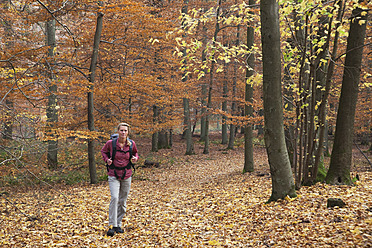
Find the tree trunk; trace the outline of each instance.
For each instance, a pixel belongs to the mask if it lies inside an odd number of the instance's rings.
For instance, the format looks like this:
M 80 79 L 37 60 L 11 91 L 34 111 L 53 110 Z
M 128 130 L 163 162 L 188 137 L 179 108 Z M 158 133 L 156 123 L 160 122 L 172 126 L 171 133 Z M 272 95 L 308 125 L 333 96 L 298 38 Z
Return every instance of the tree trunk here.
M 161 130 L 158 134 L 158 149 L 165 149 L 169 148 L 168 137 L 169 139 L 168 134 L 166 130 Z
M 207 89 L 207 85 L 203 83 L 201 87 L 202 87 L 202 97 L 201 104 L 202 108 L 201 111 L 200 128 L 200 141 L 205 141 L 206 133 L 206 123 L 205 119 L 206 113 L 206 101 Z
M 206 131 L 205 119 L 207 112 L 207 103 L 208 85 L 205 76 L 200 80 L 204 80 L 203 81 L 201 85 L 201 107 L 200 130 L 200 141 L 205 141 Z M 207 28 L 205 24 L 203 22 L 202 27 L 202 37 L 203 35 L 202 44 L 202 51 L 201 58 L 203 65 L 207 59 L 206 50 L 208 40 L 207 39 Z M 204 67 L 204 75 L 205 75 L 207 75 L 208 69 Z M 206 10 L 206 8 L 205 7 L 203 10 L 204 14 Z
M 272 194 L 269 201 L 275 201 L 279 199 L 284 199 L 287 195 L 291 197 L 296 196 L 295 188 L 289 159 L 286 147 L 284 131 L 281 86 L 281 65 L 280 42 L 278 3 L 274 0 L 261 0 L 260 7 L 261 28 L 263 63 L 263 98 L 264 102 L 265 142 L 269 162 L 272 181 Z
M 244 128 L 244 139 L 245 143 L 244 148 L 244 166 L 243 173 L 248 172 L 254 172 L 253 147 L 253 129 L 252 124 L 247 124 Z M 248 55 L 247 63 L 249 67 L 246 71 L 245 98 L 245 102 L 250 104 L 246 104 L 244 111 L 245 116 L 253 116 L 253 87 L 251 83 L 248 83 L 249 78 L 253 76 L 254 70 L 253 71 L 255 59 L 253 52 Z M 248 26 L 247 31 L 247 45 L 248 49 L 252 49 L 254 42 L 254 29 L 252 26 Z M 255 0 L 250 0 L 248 5 L 255 5 Z
M 237 115 L 237 106 L 235 98 L 236 97 L 237 77 L 237 64 L 235 60 L 233 63 L 233 77 L 232 81 L 233 81 L 232 91 L 232 95 L 233 101 L 232 99 L 231 114 L 234 115 L 232 116 Z M 226 148 L 230 149 L 234 149 L 235 135 L 237 131 L 237 128 L 235 124 L 231 122 L 230 127 L 230 131 L 228 147 Z M 239 26 L 238 24 L 237 29 L 236 41 L 235 44 L 237 48 L 240 42 L 240 25 Z
M 184 112 L 184 120 L 185 130 L 186 146 L 186 155 L 190 155 L 194 154 L 194 149 L 192 137 L 191 126 L 190 116 L 189 99 L 187 98 L 183 98 Z
M 13 129 L 13 123 L 14 105 L 12 99 L 12 95 L 10 92 L 5 100 L 6 116 L 3 126 L 3 130 L 2 137 L 4 139 L 12 139 Z M 6 49 L 11 47 L 12 45 L 13 47 L 13 42 L 9 41 L 12 39 L 11 27 L 12 28 L 10 23 L 7 20 L 3 19 L 2 24 L 4 28 L 4 34 L 2 38 L 5 45 Z M 2 9 L 6 11 L 7 10 L 9 5 L 7 0 L 1 0 L 0 3 L 2 7 Z
M 330 166 L 326 178 L 326 182 L 330 184 L 341 184 L 352 185 L 350 174 L 352 159 L 353 132 L 354 128 L 355 111 L 358 94 L 358 88 L 360 77 L 363 48 L 366 31 L 366 23 L 368 11 L 358 7 L 353 10 L 350 22 L 350 28 L 347 43 L 347 48 L 344 69 L 341 92 L 337 116 L 336 125 L 335 138 L 331 158 Z
M 49 80 L 50 78 L 49 89 L 50 94 L 48 97 L 47 114 L 47 118 L 48 136 L 51 138 L 48 141 L 48 150 L 47 157 L 48 165 L 50 169 L 56 169 L 58 165 L 58 157 L 57 159 L 58 151 L 58 139 L 56 131 L 56 124 L 58 120 L 57 102 L 57 98 L 56 94 L 57 90 L 57 85 L 51 63 L 47 64 L 49 71 Z M 47 21 L 46 25 L 46 29 L 48 52 L 48 59 L 53 60 L 54 58 L 54 49 L 56 45 L 55 24 L 55 19 Z
M 169 148 L 172 148 L 173 146 L 173 129 L 170 129 L 169 131 L 168 144 Z
M 153 133 L 152 138 L 152 147 L 151 151 L 154 152 L 158 152 L 158 133 L 157 131 Z M 153 124 L 155 127 L 158 123 L 158 109 L 156 105 L 153 105 Z
M 88 127 L 89 131 L 93 132 L 95 128 L 94 127 L 94 106 L 93 97 L 95 77 L 96 70 L 98 57 L 99 47 L 103 23 L 102 18 L 103 20 L 103 13 L 98 13 L 97 19 L 96 30 L 94 38 L 93 50 L 90 67 L 90 78 L 89 76 L 90 84 L 88 94 Z M 94 138 L 88 138 L 88 156 L 89 164 L 90 180 L 91 184 L 95 184 L 98 182 L 97 177 L 95 159 L 94 142 Z
M 342 0 L 337 2 L 340 7 L 337 16 L 337 21 L 335 31 L 333 49 L 332 53 L 327 64 L 324 87 L 324 91 L 321 95 L 319 111 L 319 140 L 318 147 L 315 154 L 314 170 L 313 175 L 317 174 L 318 168 L 322 157 L 324 156 L 323 151 L 328 155 L 328 131 L 326 127 L 328 126 L 326 118 L 327 114 L 327 108 L 328 98 L 331 86 L 331 83 L 333 75 L 335 63 L 334 63 L 337 52 L 338 46 L 338 42 L 339 32 L 337 31 L 342 22 L 341 23 L 343 12 Z M 329 22 L 328 34 L 327 43 L 331 42 L 330 41 L 331 30 L 333 19 L 332 17 Z M 334 7 L 334 11 L 338 8 Z M 319 73 L 316 74 L 319 75 Z
M 223 93 L 222 111 L 225 112 L 227 112 L 227 108 L 228 90 L 228 64 L 226 63 L 224 63 L 224 73 L 223 90 L 222 95 Z M 222 137 L 221 144 L 227 144 L 228 140 L 227 133 L 227 119 L 226 115 L 222 115 L 222 134 L 221 132 Z
M 212 106 L 212 92 L 214 75 L 215 59 L 215 54 L 213 51 L 212 58 L 210 72 L 209 84 L 208 91 L 207 112 L 205 123 L 206 127 L 206 131 L 205 144 L 203 152 L 203 154 L 209 154 L 209 128 L 210 110 Z M 219 18 L 220 12 L 221 0 L 218 0 L 217 8 L 216 13 L 216 22 L 213 39 L 212 42 L 214 46 L 215 44 L 217 39 L 217 35 L 220 29 L 219 26 Z
M 189 99 L 187 98 L 183 98 L 184 118 L 184 137 L 186 140 L 186 155 L 190 155 L 194 154 L 194 149 L 192 137 L 191 127 L 190 108 L 189 103 Z M 187 14 L 188 4 L 188 0 L 184 0 L 182 11 L 182 13 L 186 15 Z M 187 75 L 183 75 L 182 80 L 183 83 L 186 83 L 187 79 Z M 186 56 L 186 48 L 183 52 L 184 56 Z M 183 26 L 183 21 L 182 24 Z
M 223 62 L 224 70 L 223 84 L 222 91 L 222 98 L 223 96 L 222 105 L 222 111 L 223 113 L 227 113 L 228 101 L 228 85 L 229 71 L 229 67 L 230 63 L 226 63 L 225 61 Z M 228 143 L 228 133 L 227 116 L 224 114 L 222 114 L 221 129 L 221 144 L 223 144 L 224 145 Z M 223 32 L 223 43 L 226 48 L 230 45 L 226 36 L 226 32 Z
M 201 105 L 202 107 L 201 111 L 201 115 L 200 130 L 201 128 L 200 135 L 200 141 L 205 141 L 206 135 L 206 114 L 207 108 L 206 110 L 207 104 L 207 100 L 206 102 L 208 90 L 208 86 L 206 82 L 206 77 L 202 77 L 203 82 L 201 86 Z M 207 44 L 207 28 L 205 24 L 203 22 L 202 33 L 203 38 L 202 41 L 202 52 L 201 59 L 203 64 L 205 63 L 206 59 L 206 52 L 205 52 Z M 205 68 L 204 71 L 204 75 L 208 74 L 207 73 L 207 68 Z M 206 12 L 206 9 L 202 10 Z
M 14 106 L 13 101 L 7 98 L 5 102 L 6 112 L 6 116 L 3 128 L 3 132 L 2 137 L 4 139 L 12 139 L 13 127 L 13 118 Z

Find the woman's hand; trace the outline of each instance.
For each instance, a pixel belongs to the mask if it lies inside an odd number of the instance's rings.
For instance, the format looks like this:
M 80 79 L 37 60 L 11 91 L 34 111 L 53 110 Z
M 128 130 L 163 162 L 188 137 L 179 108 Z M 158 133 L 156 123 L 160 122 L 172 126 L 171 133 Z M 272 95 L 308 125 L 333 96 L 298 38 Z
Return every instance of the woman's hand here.
M 113 164 L 112 163 L 112 160 L 111 159 L 107 159 L 106 163 L 109 165 Z
M 135 156 L 131 156 L 133 157 L 131 159 L 132 163 L 136 163 L 138 160 L 139 159 Z

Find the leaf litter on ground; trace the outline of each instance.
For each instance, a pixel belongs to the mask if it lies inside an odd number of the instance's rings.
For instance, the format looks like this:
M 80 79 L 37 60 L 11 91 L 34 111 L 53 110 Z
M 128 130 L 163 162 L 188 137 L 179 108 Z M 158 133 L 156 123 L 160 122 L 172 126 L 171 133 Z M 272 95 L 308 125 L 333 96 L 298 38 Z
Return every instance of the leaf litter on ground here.
M 113 237 L 106 236 L 110 193 L 106 182 L 96 185 L 84 184 L 60 187 L 62 195 L 52 189 L 43 188 L 24 191 L 16 190 L 1 198 L 0 215 L 0 247 L 7 247 L 371 247 L 372 233 L 372 174 L 370 169 L 364 169 L 359 175 L 360 179 L 355 186 L 333 186 L 321 183 L 308 187 L 303 187 L 297 191 L 298 197 L 265 204 L 271 193 L 271 182 L 265 148 L 255 146 L 255 172 L 242 174 L 244 159 L 243 149 L 239 147 L 233 150 L 221 151 L 218 144 L 208 155 L 202 154 L 202 147 L 196 147 L 197 154 L 192 156 L 183 156 L 184 148 L 182 143 L 178 143 L 173 149 L 164 151 L 164 156 L 172 159 L 172 163 L 164 164 L 158 168 L 138 168 L 134 177 L 127 208 L 127 213 L 123 221 L 124 234 L 117 234 Z M 327 198 L 340 198 L 347 204 L 344 208 L 327 208 Z

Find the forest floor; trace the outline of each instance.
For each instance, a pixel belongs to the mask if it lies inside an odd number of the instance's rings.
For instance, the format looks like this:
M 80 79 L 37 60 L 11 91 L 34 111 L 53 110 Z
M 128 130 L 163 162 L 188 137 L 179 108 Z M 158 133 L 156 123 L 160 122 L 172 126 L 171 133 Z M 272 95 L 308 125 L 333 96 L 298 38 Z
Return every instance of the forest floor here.
M 161 150 L 156 155 L 150 152 L 151 144 L 149 139 L 135 139 L 141 155 L 139 166 L 147 159 L 161 161 L 160 167 L 138 167 L 135 174 L 122 227 L 125 232 L 111 237 L 106 236 L 108 221 L 108 208 L 110 197 L 107 181 L 92 185 L 88 183 L 69 185 L 40 186 L 31 189 L 15 188 L 1 188 L 0 209 L 0 247 L 372 247 L 372 168 L 357 149 L 354 153 L 353 177 L 358 174 L 360 180 L 353 186 L 332 186 L 321 183 L 308 187 L 303 187 L 297 191 L 298 197 L 265 204 L 271 194 L 271 182 L 265 147 L 255 144 L 254 156 L 255 172 L 242 174 L 244 155 L 242 146 L 228 151 L 216 141 L 211 142 L 210 155 L 203 154 L 203 143 L 194 143 L 196 155 L 185 156 L 185 143 L 175 136 L 173 148 Z M 342 208 L 327 208 L 327 198 L 341 198 L 347 205 Z

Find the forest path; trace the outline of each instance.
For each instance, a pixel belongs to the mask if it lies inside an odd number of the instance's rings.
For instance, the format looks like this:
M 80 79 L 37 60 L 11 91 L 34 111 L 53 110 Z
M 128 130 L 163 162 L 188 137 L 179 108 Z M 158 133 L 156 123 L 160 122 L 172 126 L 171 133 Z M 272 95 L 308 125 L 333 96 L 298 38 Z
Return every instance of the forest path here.
M 319 183 L 310 187 L 301 187 L 296 198 L 265 204 L 271 194 L 271 183 L 265 149 L 257 145 L 254 153 L 256 170 L 252 173 L 242 174 L 244 160 L 242 147 L 227 151 L 218 143 L 212 143 L 211 154 L 202 154 L 203 147 L 199 143 L 195 144 L 196 155 L 184 156 L 184 143 L 176 141 L 172 149 L 160 150 L 156 156 L 148 152 L 151 142 L 137 139 L 142 162 L 147 158 L 163 159 L 159 168 L 138 168 L 135 174 L 122 227 L 126 233 L 109 237 L 105 235 L 108 229 L 108 208 L 110 200 L 110 193 L 106 181 L 96 185 L 84 184 L 60 187 L 58 192 L 50 188 L 11 192 L 4 198 L 0 198 L 0 247 L 169 247 L 339 247 L 371 247 L 372 227 L 372 171 L 360 160 L 355 160 L 361 165 L 357 168 L 360 179 L 356 186 L 332 186 Z M 327 198 L 341 198 L 346 204 L 346 208 L 327 208 Z

